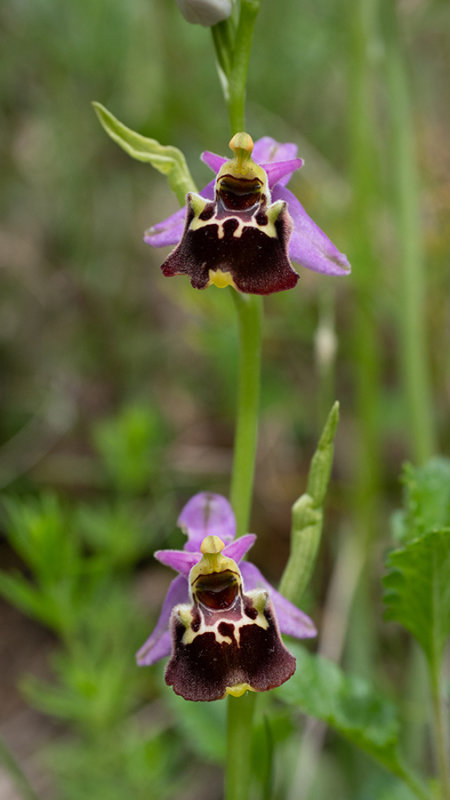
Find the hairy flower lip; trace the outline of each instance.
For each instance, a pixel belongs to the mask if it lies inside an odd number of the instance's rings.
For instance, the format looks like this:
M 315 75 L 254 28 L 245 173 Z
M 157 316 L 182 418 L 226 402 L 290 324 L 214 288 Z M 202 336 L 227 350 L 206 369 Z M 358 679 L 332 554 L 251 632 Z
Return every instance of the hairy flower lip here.
M 295 171 L 303 166 L 303 160 L 296 157 L 297 146 L 292 143 L 279 143 L 269 137 L 263 137 L 255 142 L 253 153 L 254 160 L 266 171 L 272 202 L 283 201 L 286 205 L 293 224 L 288 243 L 288 256 L 293 263 L 319 273 L 335 276 L 342 276 L 350 273 L 351 267 L 346 256 L 339 251 L 327 236 L 309 216 L 297 198 L 286 186 Z M 186 209 L 182 208 L 163 221 L 154 225 L 147 230 L 143 240 L 152 247 L 160 247 L 179 244 L 185 227 Z M 206 150 L 201 156 L 202 160 L 217 174 L 228 159 Z M 200 196 L 208 201 L 215 201 L 215 179 L 201 189 Z M 297 281 L 296 273 L 292 269 L 291 276 L 281 288 L 292 288 Z M 268 293 L 274 290 L 268 283 L 269 290 L 259 287 L 256 293 Z
M 155 553 L 156 558 L 179 573 L 171 583 L 165 597 L 160 615 L 153 632 L 137 654 L 137 663 L 142 666 L 148 666 L 171 654 L 172 642 L 169 625 L 172 610 L 176 605 L 189 603 L 189 586 L 188 579 L 190 571 L 203 558 L 200 549 L 202 540 L 208 535 L 219 535 L 225 545 L 222 554 L 238 563 L 246 592 L 261 588 L 267 591 L 274 607 L 281 633 L 301 639 L 314 637 L 316 633 L 315 626 L 310 618 L 280 594 L 264 577 L 258 568 L 249 561 L 241 561 L 257 539 L 254 534 L 246 534 L 236 539 L 236 524 L 234 515 L 228 502 L 224 497 L 213 493 L 203 492 L 194 496 L 185 506 L 179 516 L 178 524 L 187 537 L 187 541 L 183 550 L 160 550 Z

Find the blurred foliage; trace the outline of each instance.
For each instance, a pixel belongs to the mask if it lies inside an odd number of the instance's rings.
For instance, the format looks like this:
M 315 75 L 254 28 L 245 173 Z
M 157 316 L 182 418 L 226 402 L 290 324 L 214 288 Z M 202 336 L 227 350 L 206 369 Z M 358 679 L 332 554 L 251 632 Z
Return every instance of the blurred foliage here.
M 56 635 L 49 680 L 30 675 L 20 681 L 28 700 L 61 722 L 63 733 L 47 756 L 60 800 L 133 796 L 162 798 L 214 797 L 209 770 L 223 761 L 222 705 L 195 706 L 167 695 L 159 670 L 134 670 L 134 653 L 158 615 L 166 573 L 151 564 L 151 552 L 160 545 L 181 546 L 174 524 L 184 501 L 201 488 L 227 493 L 233 435 L 237 341 L 233 306 L 226 291 L 195 292 L 184 279 L 164 280 L 158 268 L 165 255 L 142 244 L 143 231 L 178 208 L 163 177 L 126 157 L 101 133 L 90 102 L 98 99 L 131 128 L 183 151 L 199 187 L 211 178 L 198 156 L 206 148 L 226 155 L 229 134 L 208 32 L 185 23 L 173 2 L 150 0 L 79 0 L 57 4 L 52 0 L 4 0 L 0 8 L 0 163 L 0 465 L 2 554 L 17 553 L 16 569 L 1 571 L 0 590 L 5 598 Z M 357 257 L 352 278 L 324 280 L 303 270 L 298 290 L 267 299 L 260 446 L 252 527 L 258 532 L 257 559 L 272 580 L 280 575 L 287 556 L 291 503 L 305 488 L 309 461 L 332 400 L 340 399 L 341 417 L 319 569 L 308 601 L 315 620 L 327 621 L 329 595 L 348 536 L 355 477 L 360 474 L 357 389 L 360 366 L 355 318 L 359 299 L 354 286 L 363 267 Z M 350 214 L 355 188 L 351 169 L 355 124 L 352 107 L 354 3 L 325 0 L 262 2 L 250 67 L 247 126 L 254 138 L 267 134 L 297 143 L 306 163 L 290 184 L 309 212 L 352 261 L 361 250 Z M 426 307 L 435 417 L 443 453 L 450 444 L 447 353 L 443 344 L 449 324 L 448 275 L 449 206 L 448 107 L 442 100 L 447 88 L 450 6 L 442 0 L 419 0 L 398 5 L 410 82 L 421 182 L 421 210 L 428 279 Z M 398 472 L 412 451 L 401 385 L 397 323 L 403 298 L 397 281 L 398 255 L 392 208 L 392 167 L 381 32 L 376 25 L 367 45 L 371 67 L 369 99 L 375 110 L 370 144 L 374 179 L 368 187 L 370 244 L 373 254 L 369 309 L 361 308 L 379 345 L 375 432 L 382 462 L 377 497 L 377 542 L 367 543 L 368 588 L 374 609 L 380 609 L 380 552 L 389 543 L 387 519 L 399 502 Z M 449 526 L 448 464 L 436 461 L 404 471 L 405 508 L 395 516 L 396 543 L 406 550 L 433 528 Z M 314 798 L 408 800 L 412 794 L 331 739 L 325 743 Z M 255 762 L 258 794 L 277 800 L 288 796 L 287 764 L 296 764 L 302 725 L 286 719 L 285 705 L 276 700 L 265 720 L 258 721 Z M 396 697 L 402 692 L 408 656 L 379 621 L 364 626 L 373 646 L 371 667 Z M 346 735 L 369 739 L 377 718 L 369 702 L 353 718 L 353 704 L 321 716 Z M 319 716 L 320 691 L 307 692 L 307 667 L 290 691 L 303 692 L 302 708 Z M 338 347 L 336 356 L 322 348 L 319 332 L 325 330 Z M 344 626 L 342 649 L 359 633 Z M 338 677 L 351 697 L 353 681 Z M 313 673 L 322 662 L 303 660 Z M 374 711 L 387 708 L 377 693 Z

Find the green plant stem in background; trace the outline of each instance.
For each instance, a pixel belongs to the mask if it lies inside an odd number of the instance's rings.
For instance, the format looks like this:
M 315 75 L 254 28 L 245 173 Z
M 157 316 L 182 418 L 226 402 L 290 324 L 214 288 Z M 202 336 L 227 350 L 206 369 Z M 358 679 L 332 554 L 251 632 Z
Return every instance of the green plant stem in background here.
M 386 73 L 391 127 L 392 152 L 390 171 L 394 186 L 394 195 L 399 251 L 399 283 L 398 300 L 400 335 L 400 355 L 409 424 L 411 454 L 417 463 L 422 463 L 436 451 L 425 326 L 426 281 L 417 169 L 414 136 L 414 121 L 412 117 L 407 76 L 402 51 L 396 5 L 389 0 L 382 0 L 381 5 L 384 32 Z
M 380 389 L 380 357 L 374 301 L 379 284 L 380 263 L 375 251 L 376 233 L 371 224 L 378 211 L 377 189 L 379 169 L 377 165 L 375 139 L 376 130 L 373 103 L 374 94 L 372 53 L 376 50 L 376 0 L 349 0 L 349 25 L 351 40 L 349 69 L 350 103 L 349 132 L 353 200 L 352 207 L 352 238 L 351 261 L 354 265 L 353 284 L 355 293 L 354 304 L 354 342 L 357 371 L 356 382 L 356 417 L 358 428 L 358 460 L 355 478 L 355 503 L 360 529 L 365 532 L 366 542 L 374 538 L 377 529 L 375 512 L 377 492 L 380 482 L 380 438 L 379 421 Z
M 374 665 L 374 614 L 371 599 L 371 581 L 367 571 L 374 541 L 379 533 L 379 503 L 381 476 L 380 396 L 380 347 L 378 329 L 380 323 L 376 316 L 378 308 L 374 302 L 380 285 L 381 261 L 376 251 L 378 246 L 377 231 L 373 223 L 378 213 L 379 194 L 375 115 L 373 105 L 374 93 L 374 70 L 373 55 L 376 51 L 376 0 L 349 0 L 348 9 L 349 49 L 349 85 L 350 95 L 348 127 L 349 131 L 352 202 L 351 224 L 352 228 L 350 259 L 353 266 L 353 342 L 355 361 L 355 393 L 356 457 L 354 467 L 353 515 L 354 541 L 361 565 L 361 575 L 352 605 L 347 644 L 348 664 L 369 677 Z

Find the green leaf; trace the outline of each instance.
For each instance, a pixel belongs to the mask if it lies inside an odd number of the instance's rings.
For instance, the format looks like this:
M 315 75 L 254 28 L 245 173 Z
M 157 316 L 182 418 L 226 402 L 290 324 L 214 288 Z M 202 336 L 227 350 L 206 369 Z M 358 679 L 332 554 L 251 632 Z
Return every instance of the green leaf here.
M 450 527 L 439 530 L 431 531 L 409 543 L 404 547 L 393 551 L 388 555 L 387 562 L 388 573 L 384 579 L 384 599 L 386 606 L 385 618 L 401 623 L 416 639 L 421 645 L 430 664 L 438 664 L 442 657 L 445 644 L 450 632 Z
M 300 646 L 291 646 L 297 661 L 295 676 L 278 691 L 284 700 L 299 706 L 305 713 L 322 720 L 380 760 L 390 763 L 398 741 L 398 723 L 395 706 L 383 698 L 367 683 L 359 678 L 346 675 L 337 664 L 323 657 L 313 655 Z
M 402 779 L 421 796 L 425 796 L 420 786 L 403 764 L 398 751 L 399 725 L 395 706 L 367 682 L 357 677 L 346 675 L 337 664 L 325 658 L 311 654 L 299 645 L 289 645 L 297 660 L 296 672 L 290 680 L 276 691 L 277 697 L 291 705 L 295 705 L 307 714 L 323 721 L 371 756 L 386 769 Z
M 417 538 L 432 529 L 450 527 L 450 460 L 442 457 L 435 457 L 419 467 L 415 467 L 410 464 L 406 464 L 403 471 L 402 480 L 405 486 L 404 509 L 396 513 L 393 520 L 394 534 L 395 539 L 402 544 Z
M 103 106 L 97 102 L 93 102 L 94 109 L 104 129 L 113 140 L 133 158 L 142 162 L 151 164 L 157 170 L 168 177 L 169 185 L 176 195 L 181 207 L 185 202 L 185 197 L 188 192 L 196 191 L 196 187 L 189 170 L 183 153 L 177 148 L 172 146 L 163 146 L 156 140 L 142 136 L 124 125 Z

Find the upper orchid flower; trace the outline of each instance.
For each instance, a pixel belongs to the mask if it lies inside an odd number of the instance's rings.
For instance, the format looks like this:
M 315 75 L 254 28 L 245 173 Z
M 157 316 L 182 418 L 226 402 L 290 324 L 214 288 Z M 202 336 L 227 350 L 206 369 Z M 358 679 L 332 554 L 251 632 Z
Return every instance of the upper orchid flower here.
M 202 153 L 202 159 L 217 175 L 200 193 L 187 193 L 186 206 L 145 232 L 145 241 L 152 246 L 177 245 L 161 267 L 164 275 L 188 274 L 195 288 L 203 289 L 212 284 L 221 287 L 230 285 L 243 293 L 266 294 L 294 287 L 299 277 L 289 260 L 315 271 L 333 275 L 348 274 L 351 265 L 308 215 L 298 200 L 286 187 L 293 173 L 303 165 L 303 160 L 296 157 L 296 144 L 280 144 L 266 136 L 254 143 L 247 133 L 238 133 L 231 139 L 230 146 L 235 155 L 231 161 L 210 152 Z
M 235 540 L 235 519 L 228 501 L 220 495 L 201 493 L 194 496 L 182 510 L 178 523 L 188 538 L 183 551 L 163 550 L 155 553 L 156 559 L 180 572 L 169 587 L 158 622 L 150 637 L 137 654 L 138 665 L 150 665 L 171 653 L 165 677 L 176 693 L 189 700 L 217 700 L 228 694 L 239 696 L 248 690 L 263 691 L 279 686 L 295 672 L 295 660 L 282 643 L 278 631 L 300 638 L 312 637 L 317 633 L 311 620 L 275 590 L 266 580 L 255 565 L 247 561 L 238 564 L 256 540 L 255 534 L 247 534 Z

